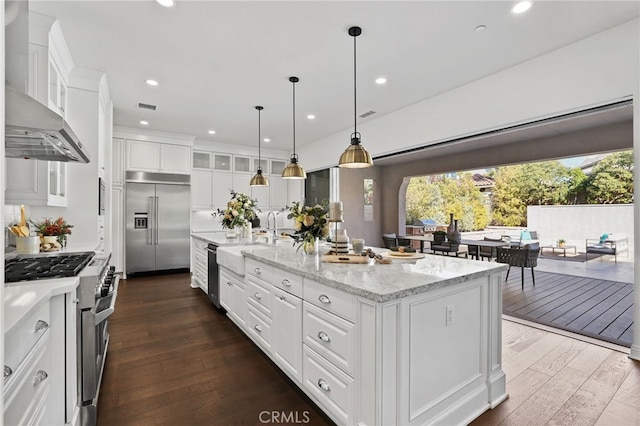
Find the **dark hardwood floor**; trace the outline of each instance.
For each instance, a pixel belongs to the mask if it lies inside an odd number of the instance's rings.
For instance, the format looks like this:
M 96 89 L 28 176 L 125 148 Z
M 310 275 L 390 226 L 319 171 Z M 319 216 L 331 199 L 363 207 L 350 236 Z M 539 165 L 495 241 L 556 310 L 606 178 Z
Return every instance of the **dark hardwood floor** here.
M 99 398 L 98 421 L 99 426 L 152 425 L 243 425 L 282 424 L 283 415 L 294 423 L 317 425 L 329 425 L 333 424 L 226 316 L 216 311 L 201 290 L 189 287 L 189 274 L 174 274 L 143 277 L 120 281 L 116 310 L 110 321 L 110 344 Z

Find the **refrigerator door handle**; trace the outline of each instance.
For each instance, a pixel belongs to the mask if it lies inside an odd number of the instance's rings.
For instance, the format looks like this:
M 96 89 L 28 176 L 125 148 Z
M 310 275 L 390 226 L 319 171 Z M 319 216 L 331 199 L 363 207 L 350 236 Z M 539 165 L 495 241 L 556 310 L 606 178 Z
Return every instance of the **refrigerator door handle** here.
M 154 197 L 150 195 L 149 200 L 149 224 L 147 228 L 147 244 L 149 245 L 153 245 L 154 243 L 154 234 L 153 230 L 155 225 L 154 224 L 155 219 L 153 214 L 155 210 L 154 201 Z
M 155 241 L 155 245 L 159 245 L 159 198 L 157 195 L 155 198 L 155 217 L 154 221 Z

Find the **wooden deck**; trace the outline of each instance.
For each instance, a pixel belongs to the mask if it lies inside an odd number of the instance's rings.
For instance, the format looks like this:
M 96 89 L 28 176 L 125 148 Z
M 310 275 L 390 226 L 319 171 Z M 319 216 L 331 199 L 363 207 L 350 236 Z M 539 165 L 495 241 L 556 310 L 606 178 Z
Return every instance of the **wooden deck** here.
M 510 316 L 561 329 L 624 346 L 630 347 L 632 342 L 633 310 L 633 284 L 553 273 L 536 271 L 536 284 L 533 288 L 530 269 L 526 267 L 524 289 L 521 289 L 520 268 L 511 268 L 508 282 L 504 283 L 503 294 L 503 313 Z

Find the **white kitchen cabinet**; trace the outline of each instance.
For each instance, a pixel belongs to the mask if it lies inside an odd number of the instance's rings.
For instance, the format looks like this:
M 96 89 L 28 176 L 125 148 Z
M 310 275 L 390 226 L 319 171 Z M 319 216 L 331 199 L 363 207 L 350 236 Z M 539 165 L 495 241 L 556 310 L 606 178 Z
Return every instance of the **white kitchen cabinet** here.
M 191 201 L 193 209 L 202 208 L 213 208 L 213 179 L 212 172 L 207 170 L 193 170 L 191 177 Z
M 247 307 L 247 286 L 244 281 L 243 277 L 221 266 L 219 274 L 219 279 L 220 301 L 221 305 L 226 311 L 230 319 L 244 331 L 248 320 Z
M 132 140 L 127 140 L 126 161 L 126 170 L 168 173 L 187 174 L 191 174 L 191 147 L 184 145 L 178 145 L 144 141 Z
M 300 383 L 302 380 L 302 346 L 298 337 L 302 335 L 302 300 L 294 295 L 274 286 L 273 289 L 273 307 L 272 311 L 273 329 L 273 356 L 278 364 L 293 378 Z
M 299 202 L 302 204 L 304 201 L 304 180 L 298 179 L 286 179 L 287 187 L 287 205 L 291 205 L 295 202 Z
M 61 72 L 59 66 L 56 62 L 53 54 L 50 54 L 49 58 L 48 87 L 48 104 L 49 108 L 59 113 L 62 117 L 66 117 L 67 103 L 67 89 L 68 85 L 67 80 L 67 75 Z
M 63 207 L 67 206 L 67 163 L 49 161 L 6 158 L 6 175 L 5 204 L 21 204 L 55 206 Z
M 233 188 L 233 176 L 231 173 L 219 172 L 214 171 L 212 174 L 212 206 L 215 208 L 225 208 L 228 202 L 231 198 L 230 190 Z
M 3 393 L 4 407 L 3 420 L 6 425 L 50 424 L 54 425 L 75 424 L 79 419 L 79 408 L 77 404 L 77 379 L 76 310 L 74 302 L 76 298 L 76 288 L 72 291 L 42 300 L 26 313 L 5 335 L 5 374 L 10 373 L 4 380 Z
M 287 165 L 287 161 L 283 160 L 271 159 L 270 162 L 271 167 L 270 172 L 272 176 L 281 176 L 282 172 L 286 166 Z
M 251 172 L 255 174 L 256 173 L 257 173 L 258 166 L 261 165 L 262 167 L 263 174 L 267 175 L 270 174 L 270 160 L 265 158 L 263 158 L 253 157 L 252 166 Z
M 269 210 L 279 210 L 283 208 L 288 205 L 288 180 L 283 178 L 279 175 L 272 175 L 269 177 L 270 183 L 270 187 Z
M 111 219 L 111 246 L 112 256 L 111 258 L 112 264 L 115 268 L 116 273 L 123 273 L 124 269 L 124 243 L 125 239 L 124 222 L 124 188 L 113 186 L 111 193 L 111 215 L 109 216 Z
M 252 164 L 251 157 L 247 156 L 239 155 L 233 155 L 233 164 L 234 162 L 233 171 L 235 173 L 251 173 L 252 169 L 251 168 Z
M 257 201 L 258 208 L 264 211 L 270 208 L 270 201 L 271 186 L 254 186 L 250 187 L 251 191 L 251 198 Z
M 207 249 L 208 243 L 204 240 L 196 237 L 192 237 L 191 256 L 191 273 L 192 271 L 191 287 L 195 288 L 199 288 L 206 294 L 208 294 L 208 253 Z
M 111 172 L 113 186 L 124 186 L 125 180 L 124 155 L 124 140 L 119 138 L 113 138 L 112 143 L 112 154 L 111 158 L 112 174 Z
M 239 173 L 233 173 L 232 180 L 233 185 L 232 187 L 235 192 L 251 196 L 251 189 L 250 182 L 251 176 L 247 174 Z

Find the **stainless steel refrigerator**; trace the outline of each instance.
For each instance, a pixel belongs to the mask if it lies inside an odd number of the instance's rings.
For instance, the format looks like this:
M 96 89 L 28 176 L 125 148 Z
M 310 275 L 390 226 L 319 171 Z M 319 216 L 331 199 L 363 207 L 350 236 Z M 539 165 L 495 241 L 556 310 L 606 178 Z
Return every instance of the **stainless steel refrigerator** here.
M 155 271 L 189 268 L 190 264 L 190 176 L 142 172 L 127 172 L 126 195 L 126 274 Z

